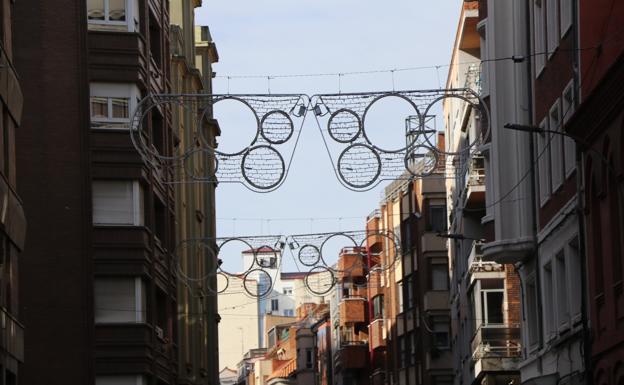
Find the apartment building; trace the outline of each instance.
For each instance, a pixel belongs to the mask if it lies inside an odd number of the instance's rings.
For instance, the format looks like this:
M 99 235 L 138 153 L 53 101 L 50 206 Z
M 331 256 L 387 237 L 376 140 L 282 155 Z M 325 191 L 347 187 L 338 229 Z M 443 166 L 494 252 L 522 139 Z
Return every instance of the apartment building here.
M 19 42 L 14 46 L 13 1 L 4 0 L 0 3 L 1 9 L 0 25 L 1 29 L 0 40 L 1 57 L 0 62 L 0 88 L 1 118 L 0 122 L 2 143 L 0 161 L 0 182 L 1 198 L 4 202 L 0 224 L 1 245 L 0 250 L 0 314 L 2 321 L 2 329 L 0 333 L 0 384 L 14 385 L 22 381 L 20 373 L 24 357 L 24 328 L 21 322 L 19 295 L 21 286 L 19 276 L 21 253 L 25 246 L 26 226 L 26 219 L 22 200 L 18 193 L 17 181 L 19 176 L 20 185 L 24 185 L 28 179 L 22 177 L 20 168 L 16 164 L 16 155 L 17 149 L 16 132 L 20 130 L 24 100 L 20 83 L 21 72 L 15 60 L 14 53 L 19 46 Z
M 340 251 L 336 268 L 336 283 L 330 301 L 330 316 L 332 324 L 333 385 L 339 385 L 360 384 L 365 385 L 369 383 L 368 336 L 368 311 L 367 288 L 366 284 L 367 264 L 365 249 L 361 247 L 345 247 Z
M 216 230 L 215 209 L 215 183 L 177 183 L 175 187 L 175 228 L 178 245 L 187 240 L 206 240 L 176 248 L 177 265 L 182 271 L 181 277 L 205 278 L 201 280 L 180 280 L 177 291 L 178 353 L 178 384 L 217 384 L 219 372 L 217 301 L 215 272 L 217 268 L 215 245 Z M 210 92 L 213 74 L 212 65 L 218 61 L 218 53 L 207 26 L 195 26 L 194 10 L 202 5 L 202 1 L 169 0 L 170 24 L 169 44 L 171 53 L 170 78 L 172 94 L 201 94 Z M 172 121 L 174 145 L 181 154 L 197 147 L 197 141 L 200 136 L 214 147 L 219 133 L 218 123 L 214 120 L 211 107 L 207 104 L 195 110 L 184 108 L 172 108 Z M 185 159 L 184 166 L 175 169 L 175 181 L 188 179 L 185 170 L 199 170 L 200 175 L 214 175 L 215 161 L 206 153 L 197 152 L 195 156 Z
M 297 312 L 306 304 L 321 304 L 325 298 L 311 295 L 304 283 L 306 273 L 281 271 L 280 252 L 267 246 L 256 249 L 242 250 L 241 256 L 245 267 L 256 266 L 257 269 L 246 275 L 228 276 L 229 284 L 225 291 L 218 296 L 220 300 L 218 308 L 220 316 L 219 338 L 221 349 L 219 354 L 221 367 L 236 365 L 247 351 L 258 348 L 268 348 L 266 334 L 273 326 L 291 322 L 303 316 Z M 231 341 L 242 341 L 241 343 L 232 344 Z
M 169 50 L 170 33 L 168 1 L 63 0 L 52 2 L 17 2 L 13 3 L 14 43 L 22 48 L 15 55 L 24 95 L 25 115 L 15 137 L 18 148 L 16 159 L 22 178 L 31 181 L 19 191 L 25 205 L 33 205 L 27 216 L 32 242 L 24 251 L 19 273 L 22 286 L 20 304 L 23 322 L 30 335 L 25 341 L 24 350 L 29 362 L 19 381 L 30 384 L 175 384 L 178 376 L 176 304 L 177 278 L 172 268 L 175 239 L 173 186 L 164 183 L 171 175 L 144 162 L 132 146 L 128 129 L 131 116 L 141 98 L 151 93 L 171 92 Z M 163 155 L 172 155 L 174 143 L 170 109 L 163 107 L 149 112 L 146 117 L 147 142 Z
M 482 95 L 491 109 L 491 130 L 484 146 L 486 177 L 486 214 L 482 219 L 486 241 L 482 248 L 484 259 L 504 264 L 514 263 L 522 286 L 522 356 L 519 367 L 522 384 L 578 384 L 587 382 L 589 334 L 586 312 L 586 275 L 582 253 L 584 233 L 577 213 L 581 210 L 582 170 L 577 167 L 577 147 L 573 139 L 561 134 L 578 107 L 579 87 L 587 74 L 583 74 L 579 65 L 579 1 L 532 0 L 528 2 L 480 1 L 478 30 L 481 38 L 482 80 Z M 490 59 L 505 57 L 514 59 L 494 61 Z
M 448 245 L 452 334 L 450 343 L 453 355 L 453 384 L 519 383 L 520 378 L 519 367 L 521 352 L 520 319 L 520 281 L 512 264 L 501 264 L 484 259 L 482 249 L 485 230 L 482 221 L 486 213 L 486 186 L 484 150 L 488 147 L 478 147 L 475 143 L 482 134 L 484 114 L 472 104 L 479 102 L 448 98 L 444 103 L 443 108 L 446 118 L 446 147 L 451 154 L 448 160 L 449 174 L 446 180 L 447 208 L 449 214 L 448 235 Z M 473 63 L 480 61 L 480 38 L 477 30 L 479 21 L 479 3 L 475 1 L 463 2 L 447 80 L 447 88 L 466 88 L 480 94 L 481 77 L 478 65 Z
M 596 2 L 581 0 L 576 3 L 577 14 L 572 18 L 578 22 L 577 30 L 579 47 L 600 47 L 592 50 L 578 52 L 577 63 L 579 76 L 576 94 L 579 104 L 573 114 L 568 113 L 567 121 L 563 129 L 577 140 L 582 157 L 579 164 L 583 172 L 583 201 L 586 241 L 586 248 L 573 252 L 585 253 L 588 282 L 587 316 L 591 327 L 591 350 L 585 349 L 586 355 L 591 356 L 589 382 L 593 380 L 596 385 L 624 383 L 624 373 L 622 362 L 624 355 L 624 297 L 622 286 L 624 247 L 622 236 L 624 225 L 624 200 L 622 179 L 624 164 L 622 154 L 624 142 L 624 130 L 622 125 L 624 96 L 621 85 L 624 78 L 624 45 L 621 39 L 624 20 L 624 6 L 619 2 Z M 573 104 L 566 101 L 562 97 L 562 105 Z
M 395 181 L 386 188 L 380 210 L 376 210 L 368 217 L 367 230 L 372 234 L 380 234 L 368 238 L 369 258 L 369 288 L 368 293 L 370 305 L 369 343 L 371 359 L 371 384 L 449 384 L 453 382 L 450 337 L 449 283 L 446 239 L 438 237 L 438 233 L 446 232 L 447 221 L 446 216 L 444 168 L 442 163 L 438 169 L 431 176 L 410 181 L 404 180 Z M 443 149 L 444 135 L 438 133 L 437 141 Z

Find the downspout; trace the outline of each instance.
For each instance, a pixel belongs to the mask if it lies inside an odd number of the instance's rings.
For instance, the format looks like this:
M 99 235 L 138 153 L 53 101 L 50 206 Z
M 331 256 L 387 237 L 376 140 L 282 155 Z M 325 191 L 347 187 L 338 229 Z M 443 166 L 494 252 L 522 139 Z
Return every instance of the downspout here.
M 592 361 L 591 359 L 592 349 L 591 332 L 589 326 L 588 313 L 589 309 L 588 302 L 588 290 L 586 238 L 583 197 L 584 193 L 583 152 L 583 147 L 579 141 L 575 140 L 576 148 L 576 170 L 577 210 L 578 232 L 578 247 L 580 260 L 581 280 L 581 306 L 583 349 L 583 356 L 585 371 L 585 380 L 587 385 L 593 385 Z M 580 60 L 579 58 L 580 52 L 574 53 L 574 76 L 575 104 L 579 105 L 580 97 Z M 573 13 L 573 33 L 574 43 L 573 47 L 579 47 L 579 27 L 580 19 L 578 1 L 572 1 Z

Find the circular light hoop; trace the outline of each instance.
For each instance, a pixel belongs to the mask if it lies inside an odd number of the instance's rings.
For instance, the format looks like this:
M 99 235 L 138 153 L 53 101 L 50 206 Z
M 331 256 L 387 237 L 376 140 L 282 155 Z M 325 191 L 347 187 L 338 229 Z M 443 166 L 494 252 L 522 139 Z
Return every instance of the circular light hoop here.
M 475 103 L 466 96 L 462 95 L 452 94 L 446 94 L 438 97 L 429 103 L 429 104 L 425 110 L 423 116 L 427 116 L 431 108 L 439 102 L 445 99 L 455 98 L 463 101 L 469 104 L 473 108 L 480 113 L 479 107 L 483 105 L 481 99 L 471 90 L 467 89 L 462 91 L 467 91 L 473 94 L 480 103 Z M 441 151 L 435 144 L 430 141 L 429 136 L 424 136 L 428 146 L 432 148 L 435 152 L 442 153 L 448 155 L 460 155 L 469 150 L 478 142 L 479 136 L 477 135 L 472 143 L 468 143 L 461 151 L 455 152 L 446 151 Z M 421 131 L 425 129 L 424 125 L 421 125 Z M 488 127 L 489 125 L 489 115 L 488 118 Z M 488 130 L 489 133 L 489 127 Z
M 343 150 L 338 159 L 337 165 L 337 169 L 340 177 L 346 184 L 355 189 L 363 189 L 370 186 L 375 183 L 381 174 L 382 164 L 380 156 L 375 149 L 368 145 L 364 144 L 353 144 Z M 373 157 L 374 161 L 376 161 L 377 165 L 374 169 L 374 175 L 368 177 L 362 183 L 355 183 L 349 180 L 348 175 L 345 175 L 342 168 L 344 158 L 349 152 L 355 149 L 364 149 L 370 153 Z M 357 177 L 357 170 L 346 170 L 354 172 Z M 352 161 L 357 161 L 357 159 Z
M 259 266 L 262 269 L 266 267 L 268 267 L 261 264 L 260 259 L 258 259 L 260 254 L 263 254 L 263 256 L 267 254 L 272 254 L 275 258 L 275 264 L 276 268 L 278 265 L 278 261 L 280 257 L 280 252 L 274 248 L 267 245 L 262 245 L 257 248 L 253 249 L 254 259 L 255 264 Z M 268 253 L 261 252 L 262 248 L 266 248 L 272 250 L 271 252 L 266 252 Z
M 398 244 L 396 234 L 392 231 L 386 230 L 379 231 L 371 232 L 367 233 L 365 237 L 360 244 L 360 247 L 364 250 L 368 250 L 368 247 L 364 247 L 370 237 L 374 237 L 379 236 L 387 238 L 393 246 L 394 252 L 394 258 L 390 264 L 379 264 L 370 268 L 370 272 L 377 271 L 383 271 L 388 269 L 392 267 L 396 262 L 399 258 L 400 254 L 400 248 Z M 384 254 L 388 257 L 388 250 L 384 249 Z M 364 254 L 369 254 L 365 251 L 363 251 Z
M 179 278 L 180 279 L 188 283 L 193 282 L 202 282 L 206 280 L 210 277 L 216 276 L 217 272 L 217 267 L 215 266 L 214 270 L 208 272 L 202 276 L 198 277 L 192 277 L 187 274 L 184 270 L 182 266 L 182 261 L 179 255 L 181 253 L 181 249 L 194 250 L 197 246 L 201 247 L 201 251 L 205 250 L 210 253 L 209 257 L 216 261 L 217 259 L 217 255 L 213 249 L 208 245 L 198 240 L 191 241 L 184 241 L 176 246 L 174 253 L 175 264 L 176 272 Z M 195 255 L 194 251 L 192 257 Z
M 243 286 L 246 292 L 251 296 L 257 298 L 261 298 L 265 296 L 270 293 L 273 287 L 273 280 L 268 272 L 262 269 L 257 268 L 249 271 L 245 273 L 243 280 Z M 250 274 L 251 274 L 257 271 L 259 275 L 260 274 L 265 274 L 268 280 L 269 284 L 264 292 L 260 293 L 253 293 L 247 285 Z M 257 289 L 261 289 L 261 279 L 258 279 L 257 284 Z
M 362 122 L 359 116 L 353 111 L 349 109 L 344 108 L 338 110 L 331 114 L 327 124 L 327 129 L 330 136 L 333 140 L 339 143 L 351 143 L 357 139 L 360 135 L 362 131 Z M 338 119 L 342 118 L 338 115 L 343 115 L 345 116 L 350 115 L 354 117 L 357 125 L 357 130 L 349 135 L 344 133 L 338 132 L 333 132 L 338 129 L 332 129 L 332 124 L 334 121 L 334 119 Z M 342 135 L 345 138 L 341 138 Z
M 327 267 L 323 266 L 316 266 L 309 271 L 306 275 L 304 279 L 304 284 L 308 291 L 314 294 L 314 295 L 321 296 L 325 295 L 330 292 L 336 283 L 336 279 L 333 272 Z M 322 272 L 326 272 L 331 279 L 329 284 L 326 290 L 317 290 L 312 288 L 310 282 L 310 276 L 318 275 L 324 273 Z
M 431 175 L 435 171 L 438 164 L 438 152 L 432 148 L 427 146 L 418 145 L 409 149 L 406 153 L 404 160 L 405 169 L 412 175 L 420 178 L 425 177 Z M 426 151 L 422 156 L 422 162 L 425 162 L 425 158 L 426 159 L 434 158 L 432 164 L 426 165 L 426 164 L 421 172 L 417 172 L 410 167 L 409 161 L 411 160 L 412 154 L 419 149 L 425 149 Z
M 329 269 L 333 271 L 341 271 L 337 269 L 332 269 L 329 264 L 325 261 L 324 256 L 324 251 L 323 249 L 327 243 L 327 242 L 333 238 L 342 237 L 346 238 L 351 241 L 352 245 L 352 247 L 358 247 L 358 245 L 354 238 L 343 232 L 340 232 L 332 234 L 323 241 L 321 245 L 319 250 L 320 254 L 320 258 L 323 264 Z M 348 244 L 347 246 L 343 246 L 343 248 L 345 247 L 349 247 Z
M 299 261 L 305 266 L 311 267 L 317 265 L 320 260 L 320 252 L 319 248 L 314 245 L 306 244 L 299 249 L 298 256 Z M 309 259 L 312 258 L 312 261 Z
M 407 102 L 414 110 L 416 115 L 420 118 L 421 115 L 419 110 L 415 103 L 407 97 L 399 93 L 394 92 L 381 95 L 377 97 L 368 105 L 364 111 L 362 118 L 362 133 L 367 142 L 372 146 L 377 149 L 383 152 L 392 153 L 401 152 L 406 150 L 410 146 L 408 145 L 404 146 L 397 149 L 390 150 L 381 148 L 371 141 L 366 129 L 366 118 L 369 111 L 374 104 L 379 101 L 386 98 L 396 98 L 401 99 Z M 400 132 L 404 134 L 404 130 Z
M 219 166 L 219 160 L 215 152 L 211 149 L 204 149 L 198 148 L 191 151 L 187 152 L 184 156 L 182 160 L 184 167 L 184 169 L 191 179 L 199 181 L 207 181 L 214 180 L 218 172 Z M 195 171 L 189 165 L 189 160 L 198 153 L 205 153 L 207 157 L 211 157 L 214 162 L 214 172 L 209 175 L 205 176 L 199 175 L 195 175 Z
M 244 179 L 253 187 L 259 190 L 269 190 L 278 186 L 284 179 L 286 170 L 285 167 L 285 163 L 280 153 L 272 147 L 268 145 L 257 145 L 246 150 L 242 158 L 241 165 L 241 169 Z M 277 157 L 271 160 L 277 161 L 280 168 L 279 178 L 275 178 L 269 185 L 260 185 L 257 180 L 252 180 L 253 176 L 248 175 L 247 167 L 251 167 L 251 165 L 246 165 L 246 161 L 248 160 L 250 155 L 261 150 L 265 150 Z M 263 155 L 263 156 L 266 161 L 266 155 Z
M 229 286 L 229 278 L 227 274 L 222 272 L 217 272 L 216 276 L 215 277 L 215 288 L 212 288 L 209 283 L 205 286 L 210 295 L 216 295 L 224 293 L 228 288 Z M 219 277 L 223 277 L 225 280 L 225 286 L 221 289 L 219 289 Z
M 219 152 L 224 155 L 229 156 L 241 155 L 257 142 L 258 138 L 260 135 L 260 129 L 261 125 L 260 120 L 257 113 L 254 109 L 248 102 L 241 98 L 234 96 L 226 96 L 220 98 L 212 103 L 213 111 L 215 106 L 219 103 L 228 100 L 233 100 L 241 103 L 249 109 L 252 113 L 256 121 L 256 134 L 248 145 L 244 148 L 239 151 L 232 153 Z M 204 135 L 203 130 L 199 130 L 202 137 Z M 209 143 L 205 137 L 204 138 L 204 142 Z M 204 111 L 205 114 L 208 110 L 208 107 Z
M 217 257 L 219 257 L 221 253 L 221 251 L 225 245 L 231 242 L 239 242 L 243 244 L 247 249 L 248 250 L 254 250 L 253 246 L 248 242 L 242 238 L 237 238 L 233 237 L 235 238 L 229 238 L 219 245 L 218 244 L 217 253 Z M 237 276 L 240 274 L 236 273 L 231 273 L 223 269 L 222 266 L 219 266 L 219 270 L 228 275 L 233 276 Z M 253 267 L 253 261 L 251 265 L 245 271 L 250 272 Z M 254 260 L 255 262 L 255 258 L 254 256 Z M 245 268 L 244 265 L 243 268 Z
M 262 118 L 260 124 L 260 134 L 265 140 L 271 144 L 276 145 L 282 144 L 287 142 L 292 136 L 294 132 L 294 125 L 292 120 L 288 114 L 283 111 L 279 110 L 274 110 L 265 114 Z M 271 131 L 277 128 L 266 127 L 265 124 L 267 122 L 267 118 L 271 118 L 273 116 L 277 116 L 277 119 L 287 119 L 279 124 L 287 123 L 288 127 L 285 135 L 282 134 L 278 139 L 275 139 L 276 134 L 272 134 Z

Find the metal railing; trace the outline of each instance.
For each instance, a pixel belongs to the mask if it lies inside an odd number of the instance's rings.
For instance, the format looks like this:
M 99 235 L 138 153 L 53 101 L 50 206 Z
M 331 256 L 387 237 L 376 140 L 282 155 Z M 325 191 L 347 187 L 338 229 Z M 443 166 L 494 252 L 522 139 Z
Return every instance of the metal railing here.
M 520 329 L 519 325 L 491 324 L 482 324 L 477 330 L 471 344 L 473 360 L 489 358 L 517 358 L 521 356 L 521 352 Z

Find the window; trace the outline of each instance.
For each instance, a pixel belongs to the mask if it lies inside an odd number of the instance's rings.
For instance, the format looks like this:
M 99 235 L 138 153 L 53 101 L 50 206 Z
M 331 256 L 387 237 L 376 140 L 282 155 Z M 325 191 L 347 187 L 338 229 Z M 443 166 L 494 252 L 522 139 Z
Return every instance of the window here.
M 95 323 L 138 323 L 145 322 L 145 292 L 144 285 L 141 279 L 137 277 L 135 278 L 96 278 L 94 282 L 95 308 Z
M 550 262 L 543 266 L 543 279 L 544 283 L 543 288 L 543 292 L 544 300 L 543 305 L 544 327 L 544 331 L 546 339 L 549 340 L 554 337 L 555 333 L 554 315 L 553 308 L 553 279 L 552 266 Z
M 448 317 L 442 316 L 434 316 L 430 318 L 432 326 L 431 327 L 433 331 L 432 336 L 433 340 L 433 344 L 436 348 L 441 349 L 447 349 L 450 347 L 449 328 L 449 321 Z
M 130 117 L 137 105 L 140 98 L 140 93 L 136 85 L 126 84 L 100 83 L 90 83 L 90 98 L 91 128 L 96 129 L 129 129 L 130 123 Z
M 275 268 L 276 263 L 276 259 L 275 257 L 272 257 L 268 258 L 263 258 L 259 259 L 259 263 L 261 267 L 274 268 Z M 291 293 L 292 295 L 292 291 L 291 289 Z
M 92 186 L 93 206 L 93 221 L 94 225 L 111 225 L 134 226 L 140 226 L 144 224 L 143 203 L 143 195 L 142 190 L 138 181 L 117 181 L 99 180 L 93 182 Z
M 563 124 L 567 123 L 567 122 L 574 113 L 576 104 L 575 99 L 574 80 L 572 80 L 566 87 L 563 92 L 562 99 L 562 108 L 561 112 L 563 117 Z M 564 136 L 564 155 L 565 173 L 566 177 L 570 175 L 575 168 L 576 152 L 576 145 L 574 139 L 568 136 Z M 561 0 L 567 2 L 568 0 Z
M 283 294 L 286 295 L 292 295 L 292 288 L 290 287 L 286 287 L 284 288 L 283 289 Z
M 549 59 L 554 53 L 559 44 L 560 36 L 559 29 L 559 25 L 558 0 L 546 0 L 547 4 L 547 31 L 548 53 Z
M 397 303 L 399 311 L 399 312 L 403 312 L 404 308 L 403 295 L 403 282 L 401 281 L 397 283 L 397 299 L 398 303 Z
M 148 385 L 147 377 L 140 375 L 118 375 L 110 376 L 97 376 L 95 380 L 95 385 Z
M 560 14 L 560 34 L 561 38 L 563 38 L 572 25 L 573 15 L 573 0 L 559 0 Z
M 306 368 L 310 369 L 313 368 L 313 354 L 312 349 L 308 348 L 307 347 L 305 351 L 306 355 L 306 359 L 305 364 Z
M 486 289 L 481 291 L 482 299 L 482 320 L 485 325 L 500 324 L 504 324 L 504 313 L 503 309 L 504 295 L 504 289 Z
M 413 278 L 412 276 L 408 276 L 404 278 L 405 300 L 406 298 L 406 300 L 404 304 L 405 308 L 404 310 L 410 309 L 414 306 L 413 285 Z
M 285 309 L 284 312 L 284 316 L 293 317 L 294 315 L 294 309 Z
M 545 18 L 545 10 L 543 6 L 543 0 L 533 0 L 533 19 L 534 24 L 533 29 L 534 47 L 535 77 L 539 76 L 544 68 L 545 64 L 546 39 Z
M 162 37 L 161 28 L 157 18 L 151 11 L 149 14 L 149 31 L 150 53 L 152 59 L 155 63 L 158 68 L 161 68 L 162 60 Z
M 572 322 L 575 324 L 581 321 L 581 298 L 582 296 L 581 285 L 577 283 L 582 279 L 584 279 L 581 272 L 581 263 L 579 251 L 578 238 L 574 237 L 567 245 L 567 253 L 568 257 L 567 261 L 569 266 L 570 282 L 570 312 L 572 316 Z
M 527 280 L 526 285 L 526 318 L 528 322 L 527 326 L 528 328 L 528 342 L 530 349 L 536 346 L 538 342 L 539 337 L 537 313 L 538 313 L 537 304 L 537 291 L 536 286 L 535 275 L 531 275 Z
M 406 366 L 406 357 L 407 353 L 406 344 L 406 340 L 405 336 L 400 336 L 399 338 L 398 336 L 399 348 L 399 367 L 401 368 L 405 368 Z
M 557 317 L 559 330 L 569 327 L 569 319 L 568 296 L 566 262 L 564 251 L 562 249 L 557 255 L 555 259 L 556 267 L 556 274 L 557 300 Z
M 448 275 L 448 269 L 447 265 L 438 263 L 431 263 L 431 290 L 449 290 Z
M 551 169 L 552 187 L 552 191 L 555 192 L 562 186 L 563 182 L 564 169 L 563 158 L 563 135 L 554 133 L 548 133 L 547 138 L 550 142 Z M 549 114 L 549 128 L 551 131 L 562 132 L 559 104 L 559 100 L 551 107 Z
M 279 309 L 279 300 L 277 299 L 272 299 L 271 302 L 271 310 L 274 311 L 278 311 Z
M 87 17 L 90 30 L 128 31 L 133 32 L 138 29 L 138 20 L 139 16 L 137 0 L 87 0 Z
M 429 205 L 429 230 L 435 232 L 443 232 L 447 230 L 446 213 L 446 207 L 443 205 Z
M 551 171 L 550 162 L 551 162 L 549 137 L 545 134 L 536 134 L 537 137 L 536 158 L 538 158 L 539 190 L 540 194 L 540 204 L 543 206 L 549 199 L 551 192 L 551 180 L 550 169 Z M 547 125 L 545 119 L 539 126 L 541 129 L 546 129 Z
M 374 297 L 373 298 L 373 319 L 383 319 L 384 317 L 384 296 L 382 295 L 378 295 Z

